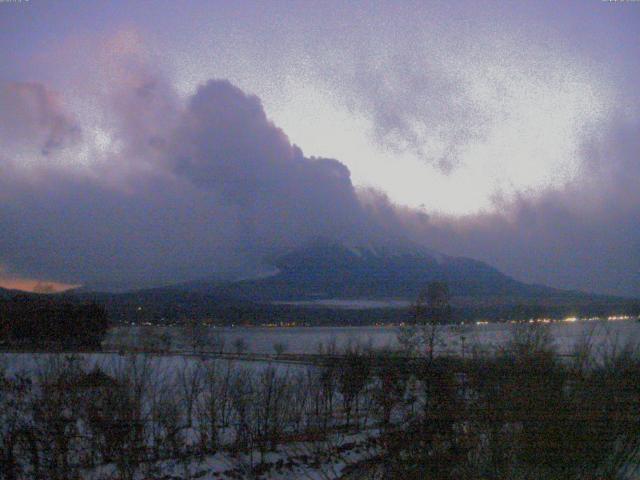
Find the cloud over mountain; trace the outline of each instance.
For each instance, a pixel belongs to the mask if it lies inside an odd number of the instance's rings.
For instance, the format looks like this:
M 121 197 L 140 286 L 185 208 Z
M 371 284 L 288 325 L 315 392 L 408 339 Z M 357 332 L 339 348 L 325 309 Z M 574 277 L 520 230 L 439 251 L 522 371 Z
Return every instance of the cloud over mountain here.
M 73 157 L 82 153 L 74 144 L 81 129 L 73 125 L 63 107 L 52 101 L 53 96 L 45 86 L 37 84 L 6 84 L 4 102 L 12 108 L 2 109 L 2 162 L 0 222 L 4 234 L 0 240 L 0 263 L 15 273 L 94 285 L 133 286 L 175 282 L 213 274 L 252 274 L 267 266 L 264 259 L 318 236 L 346 239 L 362 233 L 364 215 L 347 168 L 337 160 L 305 157 L 300 148 L 291 144 L 285 134 L 269 121 L 259 100 L 223 80 L 213 80 L 200 87 L 186 102 L 168 101 L 164 81 L 142 75 L 124 85 L 115 85 L 109 96 L 111 117 L 119 121 L 100 135 L 108 137 L 108 144 L 89 149 L 96 156 L 79 164 Z M 29 162 L 23 162 L 24 151 L 29 152 Z M 22 122 L 12 126 L 10 116 Z M 22 135 L 14 135 L 12 128 L 18 129 Z M 22 95 L 15 100 L 12 91 Z
M 444 215 L 398 205 L 381 191 L 354 186 L 347 166 L 335 159 L 308 157 L 270 120 L 260 100 L 225 80 L 209 80 L 187 96 L 179 94 L 170 76 L 149 62 L 135 35 L 123 35 L 97 49 L 96 66 L 75 70 L 75 84 L 57 89 L 39 82 L 5 82 L 0 84 L 0 232 L 0 275 L 94 286 L 127 288 L 178 282 L 211 275 L 246 276 L 270 269 L 269 258 L 321 236 L 350 244 L 409 241 L 454 254 L 482 259 L 523 280 L 608 293 L 640 295 L 640 195 L 636 186 L 640 175 L 640 127 L 632 117 L 621 115 L 583 133 L 579 155 L 581 172 L 570 184 L 519 194 L 514 199 L 496 200 L 494 210 L 467 216 Z M 431 108 L 436 124 L 447 130 L 450 125 L 462 125 L 446 145 L 449 153 L 475 137 L 476 110 L 460 113 L 446 106 L 457 96 L 457 86 L 440 96 L 445 79 L 423 74 L 414 82 L 378 86 L 371 82 L 363 95 L 379 92 L 376 102 L 362 107 L 372 111 L 382 135 L 402 131 L 404 147 L 410 144 L 411 128 L 425 111 L 412 106 L 408 90 L 417 89 L 423 104 L 435 96 Z

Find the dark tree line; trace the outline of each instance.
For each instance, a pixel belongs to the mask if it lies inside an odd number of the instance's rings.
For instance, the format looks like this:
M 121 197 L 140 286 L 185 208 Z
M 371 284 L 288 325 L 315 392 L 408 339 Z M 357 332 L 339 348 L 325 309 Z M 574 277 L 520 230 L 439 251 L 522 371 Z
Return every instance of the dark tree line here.
M 63 302 L 50 298 L 15 297 L 9 300 L 0 302 L 0 341 L 10 345 L 46 346 L 54 344 L 65 346 L 99 346 L 109 327 L 109 321 L 105 309 L 96 303 L 77 303 Z

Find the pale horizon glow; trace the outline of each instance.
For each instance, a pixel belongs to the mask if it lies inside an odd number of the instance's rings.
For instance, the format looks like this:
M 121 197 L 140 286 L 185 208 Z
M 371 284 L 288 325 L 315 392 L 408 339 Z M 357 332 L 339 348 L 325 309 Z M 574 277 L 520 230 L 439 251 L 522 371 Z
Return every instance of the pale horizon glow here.
M 0 288 L 36 293 L 59 293 L 80 287 L 82 285 L 76 284 L 67 284 L 59 282 L 39 279 L 16 277 L 6 277 L 0 274 Z

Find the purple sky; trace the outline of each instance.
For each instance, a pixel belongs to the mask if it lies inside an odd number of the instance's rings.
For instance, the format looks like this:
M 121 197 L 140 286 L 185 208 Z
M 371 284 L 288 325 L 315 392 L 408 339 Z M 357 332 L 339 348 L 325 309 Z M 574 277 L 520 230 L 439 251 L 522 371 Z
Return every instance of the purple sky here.
M 388 242 L 407 239 L 446 253 L 482 259 L 521 280 L 599 292 L 640 296 L 640 2 L 496 2 L 115 2 L 21 1 L 0 4 L 0 285 L 32 286 L 39 281 L 112 288 L 157 285 L 213 275 L 246 275 L 270 270 L 268 258 L 320 235 L 354 244 Z

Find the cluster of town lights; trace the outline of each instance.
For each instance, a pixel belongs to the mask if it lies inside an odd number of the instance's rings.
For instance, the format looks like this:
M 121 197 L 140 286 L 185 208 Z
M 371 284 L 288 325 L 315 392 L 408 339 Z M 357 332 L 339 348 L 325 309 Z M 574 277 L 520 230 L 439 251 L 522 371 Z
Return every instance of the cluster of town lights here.
M 603 320 L 610 321 L 630 320 L 634 317 L 627 315 L 613 315 L 605 317 L 584 317 L 582 318 L 574 316 L 566 317 L 562 319 L 542 318 L 532 318 L 527 321 L 529 323 L 541 323 L 545 324 L 559 322 L 571 323 L 581 321 L 599 321 Z M 475 324 L 480 326 L 489 324 L 490 322 L 483 320 L 479 321 L 476 321 Z M 519 323 L 523 323 L 523 321 L 515 320 L 508 322 L 514 324 Z

